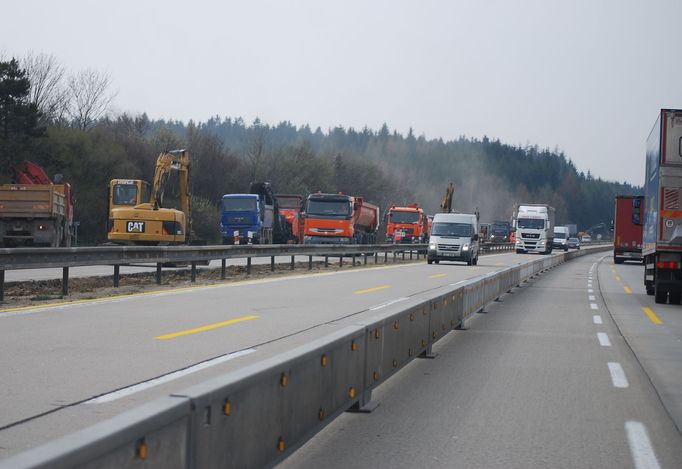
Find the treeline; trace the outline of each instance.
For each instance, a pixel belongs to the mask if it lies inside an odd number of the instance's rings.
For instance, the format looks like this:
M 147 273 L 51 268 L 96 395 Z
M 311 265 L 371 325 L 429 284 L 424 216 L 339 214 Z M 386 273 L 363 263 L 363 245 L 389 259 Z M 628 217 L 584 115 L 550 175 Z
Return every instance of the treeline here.
M 358 194 L 383 207 L 416 201 L 435 214 L 448 181 L 455 182 L 454 208 L 463 211 L 480 210 L 482 221 L 509 219 L 514 202 L 549 203 L 557 209 L 557 220 L 561 223 L 573 222 L 584 228 L 612 219 L 614 195 L 636 193 L 639 189 L 628 184 L 603 181 L 581 173 L 563 153 L 530 147 L 521 148 L 485 138 L 481 140 L 463 137 L 452 141 L 415 136 L 412 131 L 404 136 L 385 125 L 378 130 L 337 127 L 326 131 L 284 122 L 272 126 L 257 120 L 249 124 L 240 119 L 216 117 L 200 123 L 148 119 L 147 115 L 106 117 L 106 107 L 112 96 L 107 86 L 101 87 L 94 107 L 99 115 L 63 111 L 50 114 L 49 108 L 32 98 L 36 73 L 12 60 L 0 62 L 0 156 L 2 163 L 0 182 L 7 182 L 12 178 L 11 165 L 26 158 L 44 166 L 50 174 L 61 173 L 74 187 L 80 244 L 95 244 L 106 240 L 107 184 L 111 178 L 138 178 L 151 180 L 157 155 L 164 150 L 187 148 L 192 159 L 191 188 L 194 199 L 193 227 L 199 236 L 217 243 L 219 221 L 218 202 L 224 193 L 246 192 L 251 181 L 270 181 L 277 192 L 307 194 L 318 191 Z M 101 75 L 91 71 L 85 82 L 97 82 Z M 167 198 L 171 203 L 176 189 L 172 184 L 167 190 Z

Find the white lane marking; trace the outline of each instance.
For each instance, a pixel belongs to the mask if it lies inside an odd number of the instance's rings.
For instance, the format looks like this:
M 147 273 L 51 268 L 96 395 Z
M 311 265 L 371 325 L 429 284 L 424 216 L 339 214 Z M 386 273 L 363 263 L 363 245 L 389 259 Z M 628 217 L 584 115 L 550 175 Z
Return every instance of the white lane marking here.
M 660 469 L 660 465 L 658 461 L 653 448 L 646 428 L 643 423 L 636 421 L 626 421 L 625 426 L 628 442 L 634 465 L 636 469 Z
M 588 295 L 588 299 L 591 301 L 595 301 L 596 299 L 597 298 L 593 295 Z
M 594 310 L 598 310 L 598 305 L 594 303 L 590 303 L 590 308 Z
M 402 297 L 374 306 L 369 308 L 370 311 L 374 311 L 394 304 L 400 302 L 410 299 L 406 297 Z
M 594 291 L 594 290 L 590 288 L 589 290 L 588 288 L 588 293 L 593 293 Z
M 184 369 L 124 388 L 96 397 L 85 402 L 85 404 L 99 404 L 113 401 L 130 395 L 156 386 L 182 377 L 195 372 L 226 362 L 236 358 L 256 352 L 255 348 L 243 350 L 218 357 L 189 367 Z
M 611 343 L 609 338 L 607 334 L 602 332 L 598 332 L 597 335 L 600 345 L 604 347 L 610 347 Z
M 590 275 L 588 278 L 589 281 L 592 281 L 593 279 L 594 278 Z
M 600 315 L 594 315 L 593 318 L 593 323 L 599 325 L 603 324 L 602 319 Z
M 608 362 L 608 365 L 612 381 L 614 387 L 619 388 L 625 388 L 629 387 L 629 384 L 623 369 L 620 363 L 616 362 Z
M 449 284 L 449 286 L 455 286 L 466 282 L 470 280 L 471 279 L 466 279 L 468 280 L 457 281 L 459 282 Z

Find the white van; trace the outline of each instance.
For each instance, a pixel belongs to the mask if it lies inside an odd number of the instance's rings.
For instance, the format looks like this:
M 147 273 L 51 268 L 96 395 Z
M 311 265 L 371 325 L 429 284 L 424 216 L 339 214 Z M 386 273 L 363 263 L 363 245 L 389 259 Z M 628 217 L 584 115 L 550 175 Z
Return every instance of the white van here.
M 465 261 L 469 265 L 477 265 L 479 253 L 479 241 L 477 217 L 473 214 L 439 213 L 434 216 L 429 243 L 427 258 L 427 264 L 437 263 L 441 260 L 456 261 Z

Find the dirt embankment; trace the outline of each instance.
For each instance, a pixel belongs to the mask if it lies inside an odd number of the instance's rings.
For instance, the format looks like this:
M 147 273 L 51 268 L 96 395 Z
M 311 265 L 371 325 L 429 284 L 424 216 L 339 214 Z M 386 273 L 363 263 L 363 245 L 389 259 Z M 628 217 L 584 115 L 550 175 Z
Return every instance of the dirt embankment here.
M 191 272 L 189 268 L 165 268 L 162 273 L 162 284 L 157 286 L 155 272 L 145 272 L 121 275 L 118 289 L 113 287 L 113 276 L 99 277 L 78 277 L 69 279 L 69 293 L 66 297 L 62 295 L 61 279 L 18 282 L 9 282 L 5 284 L 5 301 L 0 303 L 0 310 L 67 301 L 87 300 L 122 295 L 184 288 L 192 286 L 236 282 L 249 280 L 280 277 L 295 274 L 303 274 L 374 267 L 371 257 L 368 264 L 357 263 L 355 267 L 351 266 L 350 262 L 344 261 L 343 268 L 334 263 L 325 268 L 324 262 L 313 262 L 312 269 L 308 270 L 308 262 L 297 262 L 292 271 L 289 263 L 275 265 L 275 270 L 271 271 L 270 265 L 252 265 L 250 274 L 247 274 L 245 266 L 226 266 L 226 279 L 221 279 L 221 269 L 197 269 L 196 283 L 191 283 Z M 415 261 L 397 259 L 397 263 L 419 262 Z M 384 265 L 382 259 L 377 266 Z M 388 266 L 394 264 L 389 260 Z

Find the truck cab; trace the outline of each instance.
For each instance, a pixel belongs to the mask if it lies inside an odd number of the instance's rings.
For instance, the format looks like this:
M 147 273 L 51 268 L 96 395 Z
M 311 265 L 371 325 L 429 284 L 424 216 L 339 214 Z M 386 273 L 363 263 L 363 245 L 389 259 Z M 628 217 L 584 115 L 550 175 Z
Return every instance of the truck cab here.
M 405 207 L 400 207 L 392 206 L 388 211 L 386 215 L 387 222 L 386 237 L 388 243 L 401 244 L 412 244 L 425 242 L 428 237 L 428 222 L 422 209 L 416 204 L 411 204 Z
M 266 203 L 265 197 L 255 194 L 227 194 L 222 196 L 221 205 L 221 216 L 220 227 L 223 244 L 272 244 L 273 206 Z
M 434 217 L 427 255 L 427 264 L 438 263 L 442 260 L 453 261 L 463 261 L 470 265 L 477 265 L 479 253 L 479 240 L 477 216 L 472 214 L 438 213 Z
M 533 252 L 547 254 L 552 253 L 552 245 L 554 237 L 554 209 L 548 205 L 536 204 L 528 204 L 526 205 L 519 205 L 515 211 L 514 224 L 516 231 L 515 249 L 517 253 Z

